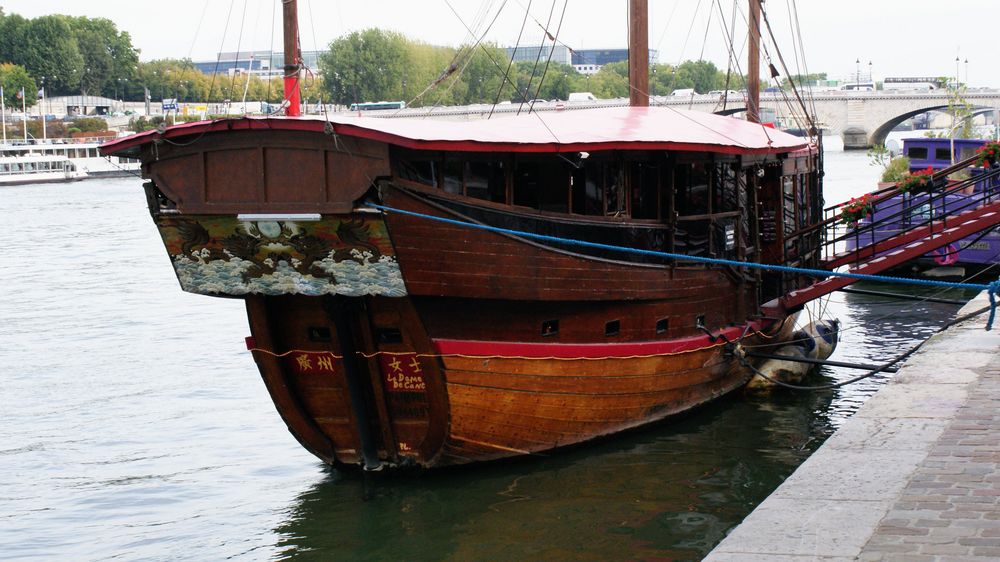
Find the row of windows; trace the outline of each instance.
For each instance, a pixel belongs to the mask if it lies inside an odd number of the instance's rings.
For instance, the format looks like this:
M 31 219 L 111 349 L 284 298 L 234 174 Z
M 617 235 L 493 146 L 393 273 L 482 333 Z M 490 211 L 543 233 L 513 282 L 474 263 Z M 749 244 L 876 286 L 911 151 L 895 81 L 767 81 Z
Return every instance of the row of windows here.
M 929 148 L 925 146 L 914 146 L 912 147 L 907 147 L 906 153 L 910 159 L 921 160 L 927 160 L 929 156 Z M 949 162 L 951 161 L 951 149 L 948 147 L 934 148 L 934 160 Z M 964 160 L 970 158 L 975 155 L 977 148 L 965 146 L 963 147 L 958 147 L 956 160 Z
M 29 151 L 21 150 L 10 150 L 0 151 L 0 157 L 15 157 L 22 156 L 27 154 L 64 156 L 71 158 L 96 158 L 100 156 L 97 147 L 81 148 L 69 146 L 61 146 L 59 147 L 33 148 Z
M 559 319 L 543 321 L 541 327 L 541 334 L 543 337 L 559 335 Z M 610 337 L 619 335 L 621 331 L 621 320 L 612 320 L 605 323 L 605 336 Z M 660 318 L 655 323 L 655 334 L 662 334 L 666 333 L 669 327 L 669 320 L 666 318 Z M 699 316 L 697 322 L 703 322 L 703 317 Z
M 73 169 L 72 164 L 64 161 L 59 161 L 47 162 L 5 163 L 0 164 L 0 174 L 7 174 L 40 173 L 52 171 L 61 171 L 67 168 Z
M 667 160 L 625 161 L 607 157 L 591 157 L 586 159 L 522 157 L 504 159 L 462 160 L 434 154 L 408 153 L 397 161 L 397 171 L 400 177 L 451 193 L 503 204 L 511 204 L 542 211 L 592 216 L 628 216 L 635 219 L 654 220 L 668 218 L 673 207 L 681 217 L 733 211 L 745 206 L 745 190 L 740 187 L 746 180 L 737 167 L 724 163 L 668 164 Z

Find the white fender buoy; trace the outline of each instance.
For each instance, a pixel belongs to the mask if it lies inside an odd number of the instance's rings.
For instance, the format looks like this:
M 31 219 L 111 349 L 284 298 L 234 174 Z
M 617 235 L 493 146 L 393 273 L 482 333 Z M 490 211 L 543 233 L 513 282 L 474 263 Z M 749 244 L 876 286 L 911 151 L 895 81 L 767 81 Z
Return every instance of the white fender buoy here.
M 838 341 L 840 322 L 835 319 L 812 322 L 803 328 L 792 333 L 789 342 L 776 350 L 773 353 L 790 359 L 766 359 L 756 369 L 771 379 L 792 384 L 799 383 L 809 373 L 815 369 L 816 365 L 794 360 L 803 358 L 819 360 L 824 360 L 830 357 L 836 348 Z M 772 381 L 760 376 L 754 376 L 747 385 L 747 389 L 756 390 L 769 389 L 775 386 Z

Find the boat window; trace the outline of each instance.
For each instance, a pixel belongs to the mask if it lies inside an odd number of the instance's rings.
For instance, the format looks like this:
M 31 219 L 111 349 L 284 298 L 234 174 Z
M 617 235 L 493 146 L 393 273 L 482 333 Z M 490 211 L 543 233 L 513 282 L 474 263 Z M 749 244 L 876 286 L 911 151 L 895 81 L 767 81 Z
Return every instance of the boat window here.
M 935 148 L 935 160 L 939 160 L 950 161 L 951 159 L 951 152 L 949 148 Z
M 34 171 L 35 169 L 35 163 L 25 163 L 24 166 L 24 171 L 29 172 Z
M 88 156 L 89 157 L 94 158 L 98 157 L 98 149 L 96 148 L 89 148 L 88 150 L 87 148 Z
M 688 165 L 679 165 L 675 167 L 675 205 L 677 212 L 680 216 L 700 215 L 709 213 L 708 178 L 704 167 L 693 164 Z
M 631 217 L 638 219 L 657 219 L 659 206 L 658 196 L 659 188 L 660 166 L 646 162 L 632 162 L 631 167 Z
M 907 156 L 912 159 L 927 159 L 928 155 L 928 147 L 907 147 Z
M 715 166 L 713 177 L 714 183 L 714 188 L 712 192 L 714 197 L 713 208 L 713 212 L 724 212 L 735 211 L 739 209 L 739 202 L 740 196 L 736 170 L 731 165 L 725 164 L 720 164 Z
M 796 201 L 793 176 L 783 176 L 782 183 L 784 221 L 784 231 L 786 235 L 790 234 L 796 230 Z
M 607 205 L 606 214 L 611 215 L 618 216 L 627 212 L 626 201 L 626 195 L 623 178 L 622 168 L 616 163 L 608 163 L 605 167 L 605 182 L 607 198 Z
M 438 187 L 437 174 L 437 164 L 432 160 L 401 160 L 399 166 L 399 171 L 400 177 L 426 185 L 433 187 Z
M 588 162 L 583 166 L 573 171 L 571 176 L 572 198 L 572 212 L 576 214 L 599 216 L 604 214 L 603 187 L 603 168 L 599 163 Z
M 463 194 L 463 166 L 462 162 L 456 159 L 451 158 L 445 160 L 443 168 L 442 179 L 442 186 L 445 192 L 456 194 Z
M 669 324 L 669 320 L 666 318 L 662 318 L 657 321 L 655 327 L 657 334 L 662 334 L 668 331 Z
M 799 174 L 797 177 L 797 190 L 798 212 L 798 218 L 797 229 L 802 229 L 810 224 L 810 209 L 812 208 L 809 195 L 809 190 L 807 189 L 808 181 L 808 176 L 805 174 Z
M 476 162 L 466 162 L 465 167 L 466 194 L 470 197 L 501 203 L 506 203 L 506 187 L 504 162 Z
M 566 213 L 569 207 L 569 175 L 566 163 L 550 161 L 517 161 L 514 182 L 514 204 L 546 211 Z
M 9 173 L 10 169 L 10 168 L 9 164 L 3 164 L 1 165 L 0 166 L 0 173 Z
M 550 336 L 557 335 L 559 331 L 559 320 L 546 320 L 548 321 L 543 321 L 541 329 L 541 336 Z
M 615 336 L 620 334 L 621 325 L 620 320 L 614 320 L 606 323 L 605 328 L 605 335 L 609 337 L 611 336 Z

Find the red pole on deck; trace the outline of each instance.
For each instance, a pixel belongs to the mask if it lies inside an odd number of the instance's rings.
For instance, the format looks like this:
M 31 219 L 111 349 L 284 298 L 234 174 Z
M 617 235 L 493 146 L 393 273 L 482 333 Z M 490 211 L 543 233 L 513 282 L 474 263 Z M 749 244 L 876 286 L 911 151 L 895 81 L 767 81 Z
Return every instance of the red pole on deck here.
M 647 0 L 629 0 L 629 54 L 628 63 L 629 67 L 630 105 L 644 107 L 649 105 L 648 63 L 649 59 L 648 38 L 648 13 Z
M 301 116 L 301 108 L 299 82 L 301 59 L 299 50 L 298 33 L 297 4 L 296 0 L 282 0 L 283 8 L 284 65 L 284 97 L 288 104 L 286 116 Z

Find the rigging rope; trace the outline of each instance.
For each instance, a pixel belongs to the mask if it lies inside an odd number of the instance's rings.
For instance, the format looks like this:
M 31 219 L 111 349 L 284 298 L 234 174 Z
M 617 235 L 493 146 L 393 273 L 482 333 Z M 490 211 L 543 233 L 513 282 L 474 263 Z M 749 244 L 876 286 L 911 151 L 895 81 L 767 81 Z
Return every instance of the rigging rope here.
M 517 39 L 509 62 L 505 71 L 487 119 L 491 118 L 501 97 L 503 89 L 509 79 L 509 75 L 520 44 L 529 14 L 531 4 L 531 0 L 529 0 Z M 514 89 L 516 91 L 516 85 Z
M 985 330 L 991 330 L 994 321 L 996 304 L 995 294 L 1000 292 L 1000 280 L 985 284 L 959 283 L 926 279 L 918 279 L 834 271 L 741 261 L 688 255 L 584 241 L 509 229 L 441 217 L 399 209 L 369 202 L 367 206 L 386 212 L 393 212 L 452 225 L 543 241 L 595 249 L 699 263 L 790 273 L 815 277 L 836 277 L 877 282 L 914 285 L 918 286 L 941 287 L 987 291 L 991 302 L 990 314 Z
M 537 87 L 534 98 L 537 99 L 539 95 L 545 79 L 553 56 L 555 51 L 555 43 L 559 36 L 568 4 L 568 0 L 564 0 L 564 3 L 560 18 L 553 41 L 553 45 L 551 49 Z M 534 99 L 532 101 L 530 106 L 529 104 L 529 113 L 533 112 Z
M 532 83 L 540 61 L 545 44 L 545 40 L 544 36 L 540 42 L 539 48 L 525 91 L 525 96 L 530 92 Z M 550 9 L 550 13 L 547 20 L 545 28 L 547 29 L 551 23 L 552 18 L 556 4 L 556 0 L 553 0 Z M 523 98 L 518 108 L 517 115 L 520 115 L 521 111 L 526 100 Z M 553 42 L 551 49 L 554 50 L 555 46 Z

